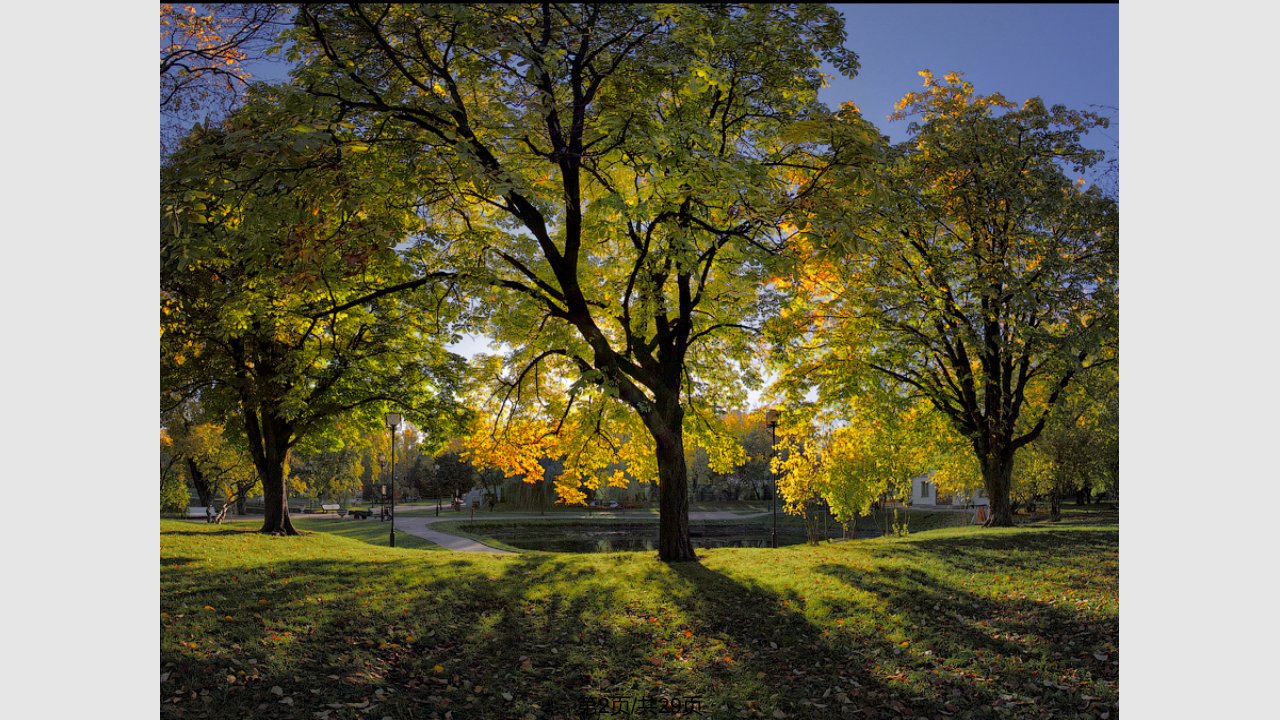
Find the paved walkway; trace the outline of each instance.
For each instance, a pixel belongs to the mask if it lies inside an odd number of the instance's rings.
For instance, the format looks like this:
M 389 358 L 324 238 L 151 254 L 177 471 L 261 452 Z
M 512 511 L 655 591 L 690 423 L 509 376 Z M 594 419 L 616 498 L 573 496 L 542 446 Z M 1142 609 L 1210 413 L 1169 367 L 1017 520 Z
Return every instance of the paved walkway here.
M 515 554 L 511 551 L 494 547 L 478 541 L 430 528 L 434 523 L 449 521 L 471 521 L 470 512 L 445 511 L 441 516 L 427 515 L 400 515 L 396 520 L 396 529 L 428 540 L 447 549 L 463 552 L 476 552 L 498 554 Z M 645 520 L 657 521 L 657 514 L 639 513 L 630 514 L 595 511 L 589 514 L 585 510 L 582 514 L 560 512 L 544 515 L 533 515 L 477 513 L 476 521 L 576 519 Z M 698 511 L 689 513 L 690 521 L 705 520 L 731 520 L 752 518 L 767 515 L 768 511 L 748 514 L 740 514 L 730 511 Z M 335 515 L 326 516 L 338 520 Z

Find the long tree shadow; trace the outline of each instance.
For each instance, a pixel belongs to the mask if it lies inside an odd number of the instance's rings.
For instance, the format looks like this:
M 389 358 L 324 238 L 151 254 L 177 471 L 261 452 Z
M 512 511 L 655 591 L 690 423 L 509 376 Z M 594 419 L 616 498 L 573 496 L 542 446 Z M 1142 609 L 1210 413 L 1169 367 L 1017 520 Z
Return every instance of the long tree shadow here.
M 852 588 L 879 597 L 900 619 L 902 633 L 914 637 L 913 645 L 939 656 L 981 662 L 990 668 L 1005 668 L 987 673 L 989 680 L 1007 688 L 1031 680 L 1037 682 L 1059 676 L 1094 677 L 1106 683 L 1116 680 L 1114 663 L 1100 662 L 1091 655 L 1118 638 L 1118 620 L 1114 617 L 1092 617 L 1026 598 L 1004 599 L 979 595 L 953 584 L 939 582 L 935 577 L 917 569 L 882 568 L 873 575 L 855 573 L 842 565 L 821 565 L 817 570 L 847 583 Z M 1023 663 L 1033 657 L 1039 659 L 1039 668 L 1029 677 Z
M 1068 573 L 1075 590 L 1104 589 L 1114 596 L 1118 591 L 1118 530 L 1063 530 L 1053 526 L 1030 532 L 1024 530 L 1004 534 L 963 537 L 919 538 L 906 545 L 924 561 L 937 560 L 973 576 L 1004 573 L 1017 578 L 1038 577 L 1055 572 Z M 1107 563 L 1115 566 L 1116 573 L 1091 572 L 1090 564 Z M 1063 561 L 1065 557 L 1081 560 L 1072 567 Z
M 875 718 L 932 716 L 943 710 L 942 699 L 908 695 L 889 685 L 874 670 L 868 657 L 893 654 L 893 647 L 885 637 L 861 637 L 856 644 L 814 626 L 801 611 L 803 600 L 793 592 L 777 593 L 752 583 L 743 582 L 701 565 L 692 563 L 672 566 L 669 573 L 655 572 L 648 576 L 657 583 L 673 573 L 672 598 L 688 616 L 696 631 L 719 635 L 736 651 L 734 668 L 723 679 L 736 689 L 728 694 L 740 703 L 716 709 L 719 717 L 740 717 L 757 712 L 768 718 L 776 709 L 789 717 L 842 717 Z
M 886 630 L 909 639 L 905 665 L 927 671 L 922 677 L 937 687 L 933 694 L 967 697 L 977 689 L 970 707 L 995 707 L 1005 703 L 1034 703 L 1034 708 L 1018 706 L 1019 716 L 1072 716 L 1094 701 L 1114 702 L 1119 688 L 1114 644 L 1118 636 L 1118 618 L 1113 612 L 1099 612 L 1067 602 L 1033 599 L 1026 592 L 1045 577 L 1053 579 L 1039 590 L 1042 594 L 1083 577 L 1091 585 L 1114 586 L 1105 573 L 1086 573 L 1079 567 L 1113 558 L 1117 547 L 1115 532 L 1075 532 L 922 539 L 881 548 L 868 548 L 869 554 L 913 561 L 883 565 L 872 572 L 859 572 L 837 563 L 817 565 L 816 571 L 845 583 L 851 590 L 849 611 L 866 613 L 867 602 L 854 603 L 860 597 L 881 608 Z M 961 572 L 946 571 L 948 577 L 960 577 L 963 585 L 920 568 L 940 561 Z M 960 675 L 973 676 L 970 683 L 956 681 Z M 996 588 L 986 587 L 992 581 L 1003 581 Z
M 166 536 L 187 536 L 202 537 L 213 536 L 242 535 L 247 532 L 254 532 L 246 529 L 228 528 L 215 530 L 167 530 L 162 533 Z
M 183 717 L 231 717 L 239 714 L 305 718 L 329 710 L 339 714 L 380 704 L 376 717 L 427 717 L 453 711 L 455 717 L 570 717 L 583 699 L 601 695 L 644 662 L 644 644 L 604 620 L 621 604 L 616 593 L 625 586 L 574 562 L 535 554 L 507 557 L 495 567 L 460 558 L 443 562 L 394 561 L 357 564 L 340 560 L 304 560 L 276 563 L 234 576 L 197 567 L 169 573 L 162 581 L 162 617 L 181 617 L 184 633 L 162 631 L 162 654 L 170 680 L 161 686 L 164 697 L 183 697 Z M 219 681 L 239 668 L 250 680 L 227 688 Z M 193 624 L 190 611 L 200 603 L 210 607 Z M 198 635 L 205 646 L 188 650 L 185 637 Z M 162 715 L 176 717 L 177 703 L 162 706 Z M 292 702 L 284 707 L 272 688 L 280 688 Z
M 1078 691 L 1044 687 L 1074 676 L 1094 695 L 1114 695 L 1114 674 L 1088 653 L 1099 641 L 1115 638 L 1115 622 L 1088 623 L 1075 614 L 1028 600 L 988 598 L 913 567 L 913 559 L 982 564 L 986 554 L 1062 547 L 1045 538 L 1011 545 L 984 537 L 942 542 L 916 540 L 890 549 L 907 564 L 860 572 L 837 561 L 817 565 L 817 572 L 849 588 L 806 601 L 788 586 L 777 591 L 698 564 L 665 565 L 636 554 L 577 556 L 534 553 L 493 558 L 427 552 L 373 560 L 362 554 L 271 562 L 264 558 L 215 567 L 186 556 L 162 559 L 162 715 L 166 717 L 409 718 L 610 717 L 598 712 L 621 698 L 626 706 L 647 697 L 701 699 L 700 718 L 771 716 L 777 710 L 789 717 L 990 717 L 1001 706 L 1015 717 L 1071 716 L 1080 711 Z M 805 613 L 871 619 L 869 627 L 817 625 Z M 1064 644 L 1045 649 L 1055 633 L 1073 639 L 1082 656 Z M 1039 707 L 1010 705 L 1033 693 Z
M 1018 528 L 1002 533 L 988 531 L 982 534 L 931 537 L 927 535 L 913 536 L 910 545 L 919 549 L 939 554 L 960 555 L 971 553 L 993 552 L 1010 553 L 1047 552 L 1061 555 L 1065 552 L 1089 552 L 1103 550 L 1113 550 L 1118 546 L 1117 530 L 1085 530 L 1050 525 L 1029 530 Z

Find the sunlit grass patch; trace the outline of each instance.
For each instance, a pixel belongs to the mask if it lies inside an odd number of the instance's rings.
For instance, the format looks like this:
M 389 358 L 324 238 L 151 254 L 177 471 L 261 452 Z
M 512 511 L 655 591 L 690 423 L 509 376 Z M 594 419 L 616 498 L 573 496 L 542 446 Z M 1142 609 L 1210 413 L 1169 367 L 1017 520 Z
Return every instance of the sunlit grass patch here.
M 430 717 L 452 712 L 454 718 L 573 717 L 583 702 L 617 698 L 698 698 L 705 717 L 1044 717 L 1095 717 L 1117 711 L 1117 530 L 1115 525 L 941 530 L 901 539 L 863 540 L 810 547 L 703 550 L 701 563 L 664 565 L 648 553 L 486 555 L 383 547 L 325 531 L 287 538 L 257 535 L 250 529 L 164 521 L 161 536 L 162 714 L 167 717 Z

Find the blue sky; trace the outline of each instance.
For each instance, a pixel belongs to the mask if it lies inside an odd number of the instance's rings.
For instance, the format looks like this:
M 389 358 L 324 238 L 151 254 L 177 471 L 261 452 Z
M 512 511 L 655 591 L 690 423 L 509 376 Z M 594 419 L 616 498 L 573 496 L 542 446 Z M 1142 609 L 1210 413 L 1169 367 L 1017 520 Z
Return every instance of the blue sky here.
M 1112 118 L 1111 139 L 1094 137 L 1095 147 L 1113 151 L 1118 131 L 1119 77 L 1119 4 L 837 4 L 837 8 L 846 19 L 847 47 L 858 53 L 863 67 L 855 79 L 843 78 L 829 68 L 834 80 L 821 96 L 832 107 L 851 99 L 862 109 L 863 115 L 896 141 L 904 139 L 906 123 L 885 120 L 896 101 L 906 93 L 922 87 L 918 71 L 928 68 L 938 75 L 960 70 L 980 94 L 999 92 L 1016 102 L 1038 95 L 1050 106 L 1059 102 L 1075 109 L 1093 109 Z M 283 62 L 261 64 L 253 70 L 259 80 L 283 80 L 288 71 Z
M 896 141 L 904 139 L 907 122 L 886 122 L 896 100 L 923 85 L 917 71 L 928 68 L 938 75 L 959 70 L 981 95 L 999 92 L 1015 102 L 1039 95 L 1049 106 L 1060 103 L 1075 109 L 1092 109 L 1114 120 L 1107 137 L 1092 137 L 1094 148 L 1114 150 L 1118 129 L 1119 85 L 1119 5 L 1082 4 L 884 4 L 850 5 L 836 5 L 846 19 L 847 47 L 859 53 L 862 69 L 853 80 L 837 76 L 821 97 L 831 107 L 849 99 L 857 103 L 865 117 Z

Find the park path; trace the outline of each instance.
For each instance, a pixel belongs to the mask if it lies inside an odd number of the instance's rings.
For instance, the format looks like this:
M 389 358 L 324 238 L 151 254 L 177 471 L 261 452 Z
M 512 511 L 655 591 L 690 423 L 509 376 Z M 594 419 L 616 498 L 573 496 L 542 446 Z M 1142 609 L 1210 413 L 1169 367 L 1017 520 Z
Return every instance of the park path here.
M 447 549 L 462 552 L 475 552 L 497 554 L 516 554 L 512 551 L 494 547 L 472 539 L 462 537 L 430 528 L 433 523 L 456 520 L 470 520 L 469 513 L 448 511 L 438 517 L 431 515 L 402 515 L 396 519 L 396 529 L 430 541 Z M 657 519 L 655 515 L 641 514 L 628 516 L 624 514 L 595 512 L 591 514 L 585 512 L 581 515 L 559 512 L 552 515 L 525 515 L 480 513 L 478 520 L 537 520 L 560 519 L 596 519 L 604 517 L 611 519 Z M 705 520 L 722 520 L 745 519 L 769 514 L 765 512 L 740 514 L 729 511 L 694 511 L 689 513 L 690 521 Z

